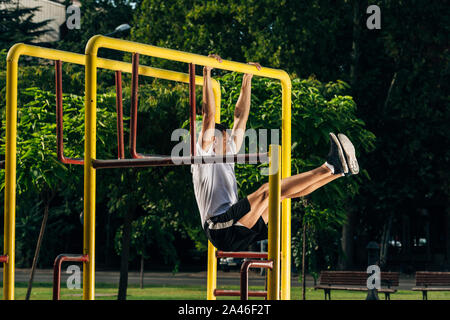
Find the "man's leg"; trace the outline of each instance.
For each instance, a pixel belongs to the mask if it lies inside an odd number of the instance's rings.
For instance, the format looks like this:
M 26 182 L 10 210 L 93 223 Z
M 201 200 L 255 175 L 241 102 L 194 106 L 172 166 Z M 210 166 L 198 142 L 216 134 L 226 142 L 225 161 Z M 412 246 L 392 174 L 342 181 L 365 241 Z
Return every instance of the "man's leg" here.
M 299 192 L 291 195 L 290 194 L 289 198 L 295 198 L 302 197 L 308 195 L 316 190 L 321 187 L 343 176 L 342 174 L 338 175 L 332 175 L 321 180 L 311 185 Z
M 322 186 L 342 176 L 341 174 L 333 174 L 331 170 L 323 164 L 322 166 L 310 171 L 295 175 L 281 180 L 281 200 L 289 198 L 294 198 L 307 195 Z M 261 215 L 266 224 L 268 220 L 267 212 L 269 189 L 268 183 L 265 183 L 257 190 L 247 197 L 250 203 L 251 211 L 239 220 L 239 223 L 249 228 L 253 227 Z
M 281 180 L 281 200 L 289 198 L 294 198 L 307 195 L 322 186 L 346 174 L 357 174 L 359 171 L 353 145 L 345 135 L 339 134 L 343 137 L 342 142 L 332 133 L 330 133 L 330 150 L 325 164 L 313 170 L 286 178 Z M 241 218 L 238 222 L 248 228 L 252 228 L 261 216 L 267 224 L 268 218 L 267 208 L 268 206 L 268 197 L 269 193 L 268 184 L 266 183 L 253 193 L 247 197 L 250 204 L 251 210 L 246 215 Z M 349 171 L 347 162 L 353 163 L 352 170 Z
M 343 175 L 332 175 L 330 176 L 325 178 L 315 183 L 303 190 L 298 193 L 293 194 L 288 197 L 289 198 L 297 198 L 305 196 L 313 192 L 319 188 L 341 177 Z M 267 205 L 263 212 L 261 216 L 266 224 L 268 223 L 268 218 L 269 220 L 268 213 L 268 200 L 266 203 Z M 283 198 L 280 200 L 284 200 Z

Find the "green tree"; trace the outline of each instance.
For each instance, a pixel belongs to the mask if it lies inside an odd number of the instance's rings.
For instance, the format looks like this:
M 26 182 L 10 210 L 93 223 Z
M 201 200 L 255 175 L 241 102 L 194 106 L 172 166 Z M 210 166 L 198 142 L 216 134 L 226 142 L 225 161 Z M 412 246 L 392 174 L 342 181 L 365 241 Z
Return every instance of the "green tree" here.
M 361 215 L 358 220 L 365 222 L 355 224 L 355 235 L 361 238 L 380 239 L 387 251 L 387 241 L 396 235 L 402 243 L 401 254 L 411 260 L 413 252 L 412 236 L 405 232 L 407 220 L 418 224 L 414 227 L 420 234 L 425 225 L 420 214 L 424 208 L 436 223 L 427 241 L 439 252 L 446 255 L 447 264 L 450 260 L 450 230 L 436 231 L 449 220 L 449 177 L 447 168 L 449 164 L 449 101 L 449 60 L 447 39 L 449 20 L 448 11 L 442 2 L 415 1 L 411 3 L 376 1 L 382 12 L 382 30 L 370 31 L 363 28 L 360 40 L 360 56 L 356 84 L 353 88 L 353 94 L 360 107 L 359 113 L 366 121 L 369 128 L 377 134 L 377 151 L 362 159 L 362 166 L 370 168 L 372 181 L 362 186 L 360 195 L 354 202 Z M 437 238 L 437 234 L 443 235 L 448 239 Z M 402 266 L 406 272 L 410 267 Z M 389 258 L 384 256 L 383 263 Z
M 42 244 L 45 240 L 44 235 L 48 222 L 57 224 L 52 230 L 54 240 L 48 241 L 53 244 L 59 237 L 54 236 L 62 230 L 66 233 L 71 230 L 73 226 L 66 226 L 67 216 L 74 213 L 79 214 L 82 203 L 82 190 L 80 186 L 83 180 L 82 168 L 78 166 L 65 165 L 58 161 L 56 153 L 56 134 L 55 97 L 53 93 L 35 88 L 28 88 L 23 93 L 32 98 L 25 104 L 18 105 L 17 168 L 17 229 L 18 257 L 24 257 L 18 260 L 18 264 L 27 264 L 30 256 L 31 239 L 37 231 L 37 221 L 39 212 L 43 210 L 43 216 L 32 264 L 32 268 L 27 298 L 30 296 L 34 271 L 37 266 Z M 84 98 L 76 95 L 65 95 L 64 100 L 65 154 L 68 157 L 81 157 L 84 149 Z M 109 128 L 114 129 L 111 112 L 105 111 L 105 100 L 113 96 L 99 96 L 99 136 L 101 141 L 99 147 L 111 144 L 107 137 Z M 51 254 L 46 253 L 46 258 L 54 259 L 55 254 L 51 249 Z M 2 135 L 2 154 L 5 150 L 4 135 Z M 4 184 L 4 170 L 1 174 L 3 190 Z M 105 151 L 100 151 L 99 155 L 105 156 Z
M 303 77 L 313 74 L 319 75 L 321 80 L 334 80 L 343 76 L 350 66 L 348 59 L 351 46 L 351 38 L 348 34 L 348 28 L 351 24 L 351 15 L 346 13 L 352 10 L 349 1 L 309 1 L 287 0 L 282 1 L 268 0 L 258 0 L 242 1 L 238 0 L 216 1 L 203 1 L 197 0 L 181 1 L 143 0 L 135 13 L 135 27 L 132 31 L 132 39 L 141 42 L 205 55 L 209 53 L 218 53 L 222 58 L 237 61 L 258 61 L 263 65 L 284 69 Z M 166 67 L 178 67 L 178 65 L 158 59 L 153 59 L 150 63 Z
M 20 42 L 29 43 L 31 42 L 40 36 L 50 31 L 51 30 L 46 27 L 50 20 L 46 20 L 39 22 L 32 21 L 34 17 L 39 8 L 40 7 L 31 7 L 31 8 L 20 6 L 20 2 L 15 0 L 0 0 L 0 32 L 2 36 L 0 39 L 0 49 L 9 49 L 14 44 Z
M 346 83 L 341 81 L 325 83 L 312 79 L 292 79 L 292 174 L 308 171 L 322 164 L 328 151 L 329 145 L 328 132 L 343 132 L 354 142 L 359 156 L 374 150 L 375 135 L 365 128 L 365 123 L 356 116 L 357 110 L 355 102 L 347 94 L 350 89 Z M 303 220 L 302 216 L 305 210 L 323 213 L 314 215 L 315 219 L 308 222 L 318 234 L 321 250 L 314 268 L 309 270 L 316 273 L 320 267 L 336 265 L 339 251 L 339 241 L 335 241 L 337 232 L 345 221 L 350 199 L 358 194 L 361 183 L 369 181 L 369 174 L 363 167 L 360 175 L 338 180 L 315 192 L 308 197 L 308 202 L 312 208 L 305 208 L 293 201 L 293 236 L 300 226 L 294 222 Z M 252 105 L 249 118 L 248 127 L 255 129 L 275 129 L 281 127 L 281 87 L 279 83 L 273 80 L 256 78 L 253 82 L 252 89 Z M 234 105 L 239 95 L 241 76 L 234 74 L 228 74 L 220 79 L 224 109 L 222 118 L 229 128 L 232 124 Z M 265 179 L 259 173 L 259 167 L 252 165 L 238 165 L 236 172 L 240 196 L 245 196 L 257 189 Z M 293 246 L 299 246 L 298 241 Z
M 121 170 L 119 177 L 113 175 L 107 187 L 111 200 L 108 204 L 109 212 L 113 212 L 124 218 L 123 226 L 116 232 L 116 238 L 115 247 L 121 255 L 121 272 L 118 299 L 126 299 L 128 265 L 134 251 L 132 239 L 136 236 L 136 230 L 132 227 L 145 215 L 157 215 L 162 232 L 167 234 L 166 241 L 157 243 L 163 258 L 172 263 L 175 270 L 178 263 L 178 254 L 174 247 L 174 238 L 168 235 L 174 233 L 185 233 L 183 221 L 192 220 L 194 216 L 189 208 L 193 208 L 192 202 L 186 207 L 186 199 L 192 198 L 189 189 L 179 190 L 179 185 L 187 185 L 180 179 L 186 179 L 190 175 L 185 170 L 168 167 L 158 167 L 147 169 L 133 169 Z M 154 85 L 142 85 L 139 89 L 139 106 L 137 152 L 151 154 L 170 154 L 173 143 L 170 139 L 171 128 L 176 129 L 183 123 L 188 116 L 188 94 L 186 85 L 155 81 Z M 127 87 L 124 92 L 124 106 L 129 103 L 129 90 Z M 148 241 L 155 241 L 154 237 L 150 236 Z M 145 248 L 136 248 L 142 253 Z M 190 215 L 191 219 L 186 219 L 185 215 Z M 146 223 L 143 227 L 150 228 Z M 125 113 L 128 117 L 128 108 Z M 118 178 L 121 183 L 117 184 Z
M 83 0 L 80 9 L 81 14 L 80 29 L 67 30 L 67 26 L 63 28 L 62 41 L 57 43 L 57 48 L 60 49 L 84 54 L 86 43 L 93 36 L 99 34 L 107 35 L 113 32 L 118 25 L 125 24 L 131 24 L 133 11 L 132 4 L 135 1 L 129 0 Z M 121 54 L 105 50 L 104 56 L 111 58 L 122 58 Z M 70 0 L 66 1 L 67 6 L 71 4 Z M 126 34 L 122 34 L 119 36 L 126 36 Z
M 352 85 L 349 91 L 358 107 L 356 116 L 364 121 L 368 129 L 377 135 L 376 152 L 360 159 L 361 167 L 369 169 L 373 178 L 362 185 L 361 195 L 348 204 L 348 222 L 342 230 L 344 252 L 341 267 L 351 267 L 352 263 L 365 263 L 366 258 L 353 256 L 350 248 L 355 247 L 352 239 L 356 236 L 363 242 L 370 238 L 380 240 L 392 218 L 400 222 L 403 216 L 412 221 L 417 220 L 423 208 L 440 216 L 437 228 L 450 218 L 448 198 L 449 177 L 447 173 L 448 157 L 441 147 L 448 144 L 448 98 L 449 60 L 447 39 L 449 20 L 448 10 L 444 3 L 421 0 L 410 2 L 397 2 L 375 1 L 382 13 L 381 30 L 369 30 L 366 25 L 368 1 L 239 1 L 235 0 L 206 2 L 193 0 L 187 3 L 175 2 L 168 3 L 157 0 L 143 0 L 135 15 L 136 25 L 132 32 L 132 39 L 161 46 L 203 54 L 214 52 L 236 61 L 258 61 L 265 65 L 286 70 L 291 74 L 306 78 L 312 75 L 324 82 L 341 79 Z M 450 255 L 450 231 L 447 227 L 445 252 L 448 262 Z M 152 64 L 175 68 L 179 66 L 153 59 Z M 408 245 L 401 247 L 405 254 L 412 253 Z M 434 243 L 441 242 L 431 233 Z M 391 231 L 400 234 L 400 227 Z M 183 4 L 185 11 L 178 10 Z

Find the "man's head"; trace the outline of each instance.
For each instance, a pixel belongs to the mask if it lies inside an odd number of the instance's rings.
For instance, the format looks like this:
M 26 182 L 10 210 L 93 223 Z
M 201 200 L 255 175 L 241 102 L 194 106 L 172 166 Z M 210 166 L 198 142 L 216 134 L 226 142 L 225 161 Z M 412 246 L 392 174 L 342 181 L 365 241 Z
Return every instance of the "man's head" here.
M 227 153 L 224 151 L 227 150 L 227 146 L 228 136 L 227 129 L 224 125 L 219 123 L 215 123 L 214 145 L 214 152 L 219 155 Z

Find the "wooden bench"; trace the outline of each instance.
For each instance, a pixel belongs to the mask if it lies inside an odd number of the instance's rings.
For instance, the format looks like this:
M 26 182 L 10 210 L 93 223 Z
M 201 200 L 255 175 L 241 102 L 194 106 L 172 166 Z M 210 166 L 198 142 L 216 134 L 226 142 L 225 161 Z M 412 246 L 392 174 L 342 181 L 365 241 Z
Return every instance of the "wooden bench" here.
M 363 291 L 368 291 L 367 284 L 367 280 L 370 275 L 366 272 L 352 271 L 321 271 L 319 279 L 319 285 L 315 285 L 315 289 L 324 289 L 325 299 L 327 301 L 327 295 L 329 300 L 331 300 L 331 290 Z M 381 286 L 385 286 L 376 291 L 380 293 L 385 293 L 385 300 L 390 300 L 390 294 L 396 292 L 397 290 L 391 287 L 398 287 L 399 283 L 399 272 L 381 272 Z
M 450 272 L 433 272 L 421 271 L 416 273 L 415 277 L 416 279 L 416 287 L 412 288 L 413 291 L 422 291 L 423 300 L 428 300 L 427 291 L 450 291 Z

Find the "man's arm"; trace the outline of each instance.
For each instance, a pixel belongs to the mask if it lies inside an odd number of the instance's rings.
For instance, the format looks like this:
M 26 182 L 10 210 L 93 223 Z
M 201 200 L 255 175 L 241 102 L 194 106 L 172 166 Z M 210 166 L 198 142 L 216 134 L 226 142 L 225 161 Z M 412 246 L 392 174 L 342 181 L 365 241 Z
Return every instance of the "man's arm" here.
M 203 150 L 208 150 L 213 141 L 214 136 L 215 120 L 215 113 L 216 107 L 215 100 L 212 87 L 211 74 L 212 67 L 205 66 L 203 70 L 203 85 L 202 108 L 202 113 L 203 117 L 202 126 L 201 132 L 199 138 L 199 142 Z M 216 59 L 220 62 L 222 62 L 221 58 L 217 55 L 209 55 Z
M 232 132 L 232 136 L 236 145 L 236 153 L 240 150 L 244 137 L 245 133 L 246 125 L 248 118 L 250 109 L 251 99 L 251 86 L 252 74 L 244 74 L 241 89 L 240 95 L 236 104 L 234 115 L 234 123 Z M 262 67 L 257 63 L 250 62 L 249 64 L 255 65 L 259 71 Z

